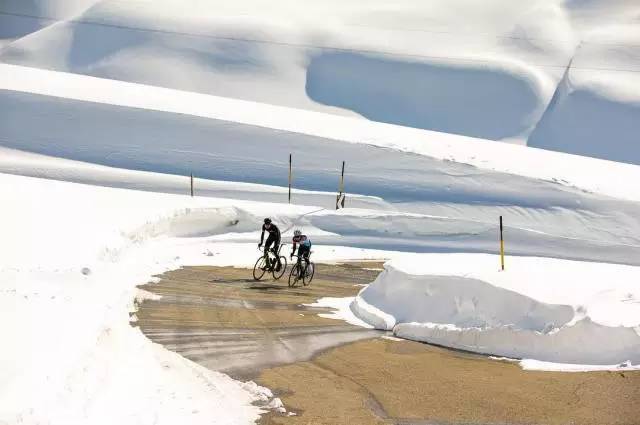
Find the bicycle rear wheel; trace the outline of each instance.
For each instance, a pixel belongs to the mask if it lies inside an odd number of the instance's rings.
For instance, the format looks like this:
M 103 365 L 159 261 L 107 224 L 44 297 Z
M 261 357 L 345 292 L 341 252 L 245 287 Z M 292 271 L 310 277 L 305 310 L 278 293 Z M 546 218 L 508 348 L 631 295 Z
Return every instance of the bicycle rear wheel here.
M 287 261 L 285 257 L 280 255 L 279 260 L 280 258 L 280 264 L 281 266 L 279 271 L 276 270 L 277 265 L 272 268 L 272 274 L 275 280 L 277 280 L 281 278 L 285 272 L 286 271 Z
M 303 282 L 304 286 L 306 286 L 310 284 L 313 279 L 315 271 L 315 264 L 311 262 L 309 262 L 305 267 L 305 271 L 303 277 Z
M 266 271 L 266 263 L 265 258 L 266 257 L 263 256 L 259 257 L 253 269 L 253 276 L 256 281 L 259 281 L 264 275 Z
M 292 268 L 290 272 L 289 277 L 288 283 L 289 287 L 294 287 L 298 280 L 299 280 L 300 270 L 300 266 L 297 262 Z

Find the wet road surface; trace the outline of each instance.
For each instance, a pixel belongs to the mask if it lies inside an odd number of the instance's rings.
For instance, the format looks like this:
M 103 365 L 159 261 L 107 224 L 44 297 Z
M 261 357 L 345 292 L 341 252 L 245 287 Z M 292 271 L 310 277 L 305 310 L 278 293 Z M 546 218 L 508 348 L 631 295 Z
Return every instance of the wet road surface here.
M 304 306 L 326 296 L 337 297 L 355 296 L 363 284 L 370 283 L 377 275 L 381 264 L 366 264 L 367 269 L 353 265 L 318 265 L 315 279 L 310 286 L 289 288 L 284 275 L 279 281 L 267 280 L 256 282 L 251 277 L 251 271 L 237 268 L 191 267 L 165 273 L 159 283 L 141 286 L 146 290 L 162 296 L 161 300 L 144 300 L 137 314 L 139 328 L 152 340 L 208 368 L 223 371 L 238 379 L 253 379 L 266 367 L 308 360 L 314 355 L 335 346 L 355 341 L 379 336 L 381 332 L 356 327 L 337 320 L 321 318 L 317 313 L 327 313 L 329 309 Z

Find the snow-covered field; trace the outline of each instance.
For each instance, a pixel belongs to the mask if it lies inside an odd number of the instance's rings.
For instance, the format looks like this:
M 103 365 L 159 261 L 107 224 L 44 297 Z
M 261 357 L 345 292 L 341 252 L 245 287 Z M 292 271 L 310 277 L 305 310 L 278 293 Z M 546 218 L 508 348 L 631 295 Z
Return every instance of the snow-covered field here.
M 640 146 L 635 139 L 640 129 L 640 71 L 637 64 L 640 6 L 633 0 L 441 1 L 331 1 L 317 2 L 205 1 L 9 0 L 0 3 L 0 333 L 4 336 L 0 359 L 0 423 L 251 423 L 264 408 L 280 407 L 269 391 L 202 368 L 151 343 L 128 322 L 140 294 L 134 287 L 163 271 L 189 264 L 252 265 L 261 218 L 271 215 L 289 237 L 294 226 L 301 226 L 314 242 L 315 260 L 391 259 L 382 275 L 354 300 L 320 300 L 338 308 L 335 318 L 395 331 L 395 335 L 498 356 L 526 358 L 522 367 L 569 370 L 638 365 L 640 349 L 640 191 Z M 504 215 L 508 270 L 498 273 L 497 218 Z M 347 209 L 334 211 L 339 166 L 346 160 Z M 294 154 L 293 205 L 287 205 L 288 154 Z M 196 174 L 196 198 L 188 197 L 190 172 Z

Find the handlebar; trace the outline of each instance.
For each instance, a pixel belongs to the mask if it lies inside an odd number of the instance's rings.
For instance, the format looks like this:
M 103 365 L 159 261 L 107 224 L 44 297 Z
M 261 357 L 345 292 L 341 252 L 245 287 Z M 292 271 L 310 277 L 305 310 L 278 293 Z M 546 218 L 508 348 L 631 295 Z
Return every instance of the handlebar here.
M 279 254 L 279 253 L 281 250 L 286 244 L 280 244 L 278 248 L 278 251 L 276 251 L 274 247 L 272 247 L 268 250 L 275 254 Z M 260 246 L 255 248 L 257 249 L 257 250 L 262 252 L 262 247 Z

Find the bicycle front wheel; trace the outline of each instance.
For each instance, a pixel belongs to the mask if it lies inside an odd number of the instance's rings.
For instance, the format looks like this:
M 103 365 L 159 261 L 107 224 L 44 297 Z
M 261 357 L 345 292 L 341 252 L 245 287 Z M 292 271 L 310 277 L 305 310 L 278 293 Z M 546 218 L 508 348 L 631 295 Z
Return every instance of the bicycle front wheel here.
M 272 274 L 275 280 L 277 280 L 281 278 L 285 272 L 286 271 L 287 261 L 285 257 L 283 256 L 279 256 L 280 262 L 280 268 L 281 269 L 277 270 L 277 265 L 272 268 Z
M 300 265 L 296 263 L 292 268 L 290 272 L 289 277 L 288 283 L 289 287 L 294 287 L 297 282 L 299 278 L 300 272 Z
M 305 266 L 305 271 L 303 277 L 303 282 L 304 286 L 306 286 L 310 284 L 313 279 L 315 271 L 315 264 L 311 262 L 310 262 Z
M 256 281 L 258 281 L 264 276 L 266 267 L 266 262 L 264 256 L 261 256 L 256 262 L 256 263 L 253 270 L 253 276 Z

